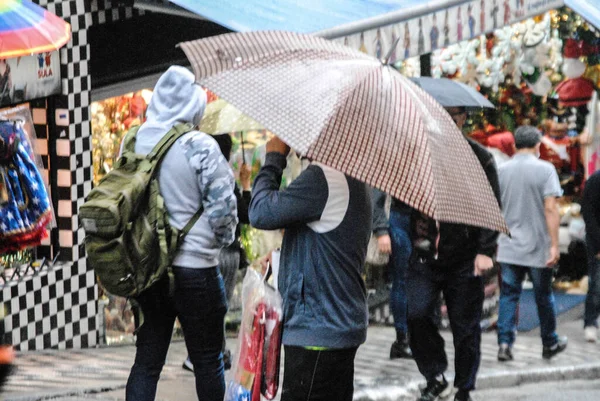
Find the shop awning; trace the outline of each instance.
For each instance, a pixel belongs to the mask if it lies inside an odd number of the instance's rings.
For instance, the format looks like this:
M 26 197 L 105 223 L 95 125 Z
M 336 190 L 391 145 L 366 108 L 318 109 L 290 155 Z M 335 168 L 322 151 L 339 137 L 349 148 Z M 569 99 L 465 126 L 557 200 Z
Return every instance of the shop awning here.
M 395 61 L 429 52 L 466 39 L 474 38 L 520 21 L 566 5 L 570 7 L 596 26 L 600 25 L 600 0 L 406 0 L 281 0 L 275 1 L 253 0 L 221 0 L 214 2 L 191 0 L 143 0 L 149 2 L 168 4 L 180 10 L 186 10 L 235 31 L 274 30 L 283 30 L 313 34 L 342 42 L 381 59 L 390 52 L 393 43 L 398 43 L 392 54 L 391 60 Z
M 395 21 L 425 14 L 457 4 L 465 3 L 465 0 L 435 0 L 431 1 L 413 0 L 283 0 L 267 2 L 263 0 L 220 0 L 216 2 L 200 2 L 196 0 L 171 0 L 172 3 L 213 21 L 235 31 L 274 30 L 284 30 L 305 33 L 318 33 L 322 36 L 330 38 L 358 32 Z
M 262 0 L 220 0 L 216 2 L 202 2 L 195 0 L 170 0 L 171 4 L 194 13 L 235 31 L 272 30 L 283 30 L 314 34 L 331 39 L 335 39 L 382 59 L 389 51 L 396 40 L 398 44 L 392 54 L 391 61 L 427 53 L 438 48 L 483 34 L 513 23 L 564 5 L 564 0 L 513 0 L 495 1 L 469 0 L 284 0 L 266 2 Z M 580 3 L 597 0 L 567 0 Z
M 586 20 L 600 30 L 600 0 L 564 0 L 564 4 L 570 8 Z

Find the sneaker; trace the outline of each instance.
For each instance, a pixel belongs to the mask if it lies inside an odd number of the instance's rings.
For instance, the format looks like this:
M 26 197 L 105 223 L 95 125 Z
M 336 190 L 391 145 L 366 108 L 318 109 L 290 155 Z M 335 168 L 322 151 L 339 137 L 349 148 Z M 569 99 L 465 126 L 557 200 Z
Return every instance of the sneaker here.
M 390 351 L 390 360 L 401 358 L 406 359 L 413 359 L 412 352 L 409 345 L 407 341 L 400 342 L 396 340 L 392 345 Z
M 192 363 L 189 357 L 190 356 L 188 356 L 183 363 L 182 368 L 185 370 L 192 372 L 194 371 L 194 368 Z
M 451 394 L 453 389 L 448 383 L 443 375 L 441 381 L 436 379 L 433 380 L 427 383 L 427 387 L 421 391 L 421 395 L 418 401 L 436 401 L 447 397 Z
M 593 326 L 588 326 L 584 328 L 584 336 L 586 341 L 591 343 L 595 343 L 598 341 L 597 332 L 598 331 L 597 327 Z
M 513 357 L 511 347 L 507 344 L 501 344 L 499 348 L 497 357 L 498 361 L 504 362 L 507 361 L 512 361 Z
M 568 341 L 567 337 L 559 337 L 557 343 L 552 346 L 548 347 L 544 346 L 542 355 L 543 359 L 547 359 L 548 360 L 550 359 L 559 353 L 564 351 L 567 347 Z

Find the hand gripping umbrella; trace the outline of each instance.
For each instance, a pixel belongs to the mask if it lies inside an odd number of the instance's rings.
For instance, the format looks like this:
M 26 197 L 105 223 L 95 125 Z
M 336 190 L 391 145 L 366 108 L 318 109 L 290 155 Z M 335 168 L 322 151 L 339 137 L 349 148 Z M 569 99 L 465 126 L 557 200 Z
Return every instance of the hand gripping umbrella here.
M 182 43 L 182 48 L 190 61 L 198 83 L 208 88 L 277 135 L 299 153 L 378 188 L 437 220 L 483 227 L 504 232 L 508 232 L 497 201 L 481 166 L 466 140 L 442 106 L 416 85 L 389 66 L 361 52 L 314 36 L 277 31 L 233 33 Z

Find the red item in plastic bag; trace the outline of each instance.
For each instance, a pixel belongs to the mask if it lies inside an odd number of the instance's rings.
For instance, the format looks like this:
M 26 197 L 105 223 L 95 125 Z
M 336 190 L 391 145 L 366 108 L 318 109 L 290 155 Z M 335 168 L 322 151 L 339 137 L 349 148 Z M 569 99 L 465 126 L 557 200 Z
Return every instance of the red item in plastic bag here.
M 272 330 L 270 335 L 268 335 L 268 340 L 263 366 L 263 376 L 261 386 L 261 392 L 266 399 L 270 400 L 274 399 L 277 393 L 279 385 L 281 345 L 282 326 L 281 317 L 275 309 L 271 309 L 267 311 L 267 331 Z
M 251 401 L 260 401 L 261 397 L 261 387 L 263 372 L 263 362 L 264 354 L 265 334 L 266 312 L 266 306 L 263 302 L 257 305 L 253 328 L 254 326 L 253 335 L 256 339 L 257 353 L 257 361 L 253 385 L 251 394 L 252 396 Z M 253 337 L 253 343 L 255 342 Z

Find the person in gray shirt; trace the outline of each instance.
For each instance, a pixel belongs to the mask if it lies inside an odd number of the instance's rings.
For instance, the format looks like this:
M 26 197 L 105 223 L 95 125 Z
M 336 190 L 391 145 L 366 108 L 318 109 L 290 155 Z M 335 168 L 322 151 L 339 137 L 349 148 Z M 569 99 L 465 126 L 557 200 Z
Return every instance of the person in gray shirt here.
M 543 348 L 542 357 L 548 359 L 563 351 L 567 345 L 567 337 L 559 337 L 556 331 L 555 303 L 552 288 L 553 268 L 559 260 L 558 237 L 560 219 L 558 209 L 557 198 L 563 194 L 554 165 L 538 159 L 542 135 L 539 130 L 531 126 L 521 126 L 514 132 L 516 153 L 511 160 L 499 167 L 499 178 L 504 217 L 511 233 L 510 237 L 504 234 L 499 237 L 497 261 L 501 263 L 501 275 L 502 279 L 498 323 L 498 361 L 513 360 L 512 347 L 515 340 L 517 308 L 526 272 L 531 277 L 533 284 L 540 323 Z

